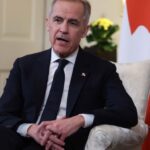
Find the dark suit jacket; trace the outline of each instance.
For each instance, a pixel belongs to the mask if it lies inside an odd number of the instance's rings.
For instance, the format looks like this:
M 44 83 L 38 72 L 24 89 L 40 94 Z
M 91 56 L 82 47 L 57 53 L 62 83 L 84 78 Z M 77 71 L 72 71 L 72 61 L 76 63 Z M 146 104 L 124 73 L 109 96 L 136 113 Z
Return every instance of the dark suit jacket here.
M 109 62 L 105 61 L 85 52 L 80 49 L 76 60 L 70 85 L 69 90 L 66 113 L 67 117 L 73 116 L 82 113 L 90 114 L 94 114 L 95 118 L 92 127 L 97 125 L 104 124 L 111 124 L 115 125 L 129 128 L 137 123 L 137 116 L 136 109 L 131 99 L 126 92 L 119 78 L 114 65 Z M 42 52 L 30 55 L 17 59 L 14 64 L 13 68 L 11 71 L 5 87 L 4 92 L 0 100 L 0 124 L 10 128 L 16 128 L 20 124 L 24 122 L 32 123 L 36 122 L 38 116 L 43 102 L 48 79 L 49 67 L 51 55 L 51 50 L 47 50 Z M 75 146 L 79 145 L 83 145 L 79 147 L 83 147 L 85 143 L 90 128 L 80 129 L 75 135 L 71 136 L 68 143 L 70 142 L 72 146 L 67 149 L 76 150 L 80 150 Z

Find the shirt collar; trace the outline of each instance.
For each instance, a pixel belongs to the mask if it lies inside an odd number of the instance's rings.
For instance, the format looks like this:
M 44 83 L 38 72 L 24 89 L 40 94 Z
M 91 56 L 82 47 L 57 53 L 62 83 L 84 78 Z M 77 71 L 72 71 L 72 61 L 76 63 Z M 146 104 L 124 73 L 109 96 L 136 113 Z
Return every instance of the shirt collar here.
M 75 62 L 79 49 L 78 47 L 77 50 L 75 50 L 72 54 L 71 53 L 68 57 L 64 58 L 73 64 L 75 64 Z M 51 50 L 51 63 L 55 62 L 57 60 L 61 58 L 55 53 L 53 47 Z

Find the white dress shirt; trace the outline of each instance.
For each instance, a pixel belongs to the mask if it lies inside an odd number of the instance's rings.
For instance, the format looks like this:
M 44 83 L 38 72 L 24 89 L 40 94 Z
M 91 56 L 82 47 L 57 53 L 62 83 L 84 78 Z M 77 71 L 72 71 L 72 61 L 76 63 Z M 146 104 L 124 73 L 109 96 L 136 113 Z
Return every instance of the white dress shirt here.
M 64 88 L 61 101 L 59 110 L 57 115 L 57 119 L 60 118 L 65 117 L 66 115 L 67 100 L 69 88 L 70 83 L 74 66 L 76 59 L 78 51 L 77 49 L 76 51 L 67 57 L 65 59 L 69 61 L 69 63 L 65 66 L 64 70 L 65 74 Z M 55 72 L 58 66 L 58 62 L 55 61 L 58 59 L 60 59 L 60 57 L 55 53 L 53 49 L 52 48 L 51 55 L 49 70 L 49 73 L 48 77 L 47 86 L 46 90 L 43 104 L 41 108 L 40 113 L 39 115 L 36 123 L 38 124 L 40 120 L 44 109 L 46 104 L 51 87 L 54 75 Z M 27 131 L 31 124 L 27 123 L 23 123 L 18 127 L 17 131 L 20 135 L 25 136 L 27 135 Z M 79 114 L 82 115 L 84 118 L 85 122 L 84 127 L 90 127 L 88 126 L 92 125 L 94 119 L 94 115 L 90 114 Z

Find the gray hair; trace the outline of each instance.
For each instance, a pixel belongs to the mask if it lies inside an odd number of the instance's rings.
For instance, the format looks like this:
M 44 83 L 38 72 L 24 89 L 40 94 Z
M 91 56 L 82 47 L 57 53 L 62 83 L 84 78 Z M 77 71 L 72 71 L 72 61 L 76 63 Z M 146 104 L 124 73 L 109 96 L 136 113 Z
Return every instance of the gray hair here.
M 84 8 L 84 18 L 87 24 L 89 21 L 89 20 L 91 13 L 91 6 L 89 2 L 87 1 L 89 0 L 53 0 L 51 6 L 51 10 L 49 11 L 49 15 L 50 15 L 53 9 L 54 4 L 58 1 L 66 1 L 79 2 L 83 4 Z

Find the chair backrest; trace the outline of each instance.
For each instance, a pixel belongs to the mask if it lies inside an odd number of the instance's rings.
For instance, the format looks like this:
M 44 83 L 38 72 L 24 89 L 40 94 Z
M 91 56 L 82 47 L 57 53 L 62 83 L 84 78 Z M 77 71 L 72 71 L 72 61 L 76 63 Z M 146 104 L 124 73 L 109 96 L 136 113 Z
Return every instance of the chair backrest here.
M 138 114 L 139 119 L 140 119 L 144 120 L 145 118 L 146 108 L 148 96 L 150 89 L 150 60 L 146 60 L 148 61 L 144 61 L 135 63 L 128 63 L 122 64 L 116 63 L 117 71 L 119 74 L 119 75 L 122 80 L 124 86 L 129 95 L 131 96 L 137 108 Z

